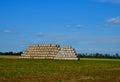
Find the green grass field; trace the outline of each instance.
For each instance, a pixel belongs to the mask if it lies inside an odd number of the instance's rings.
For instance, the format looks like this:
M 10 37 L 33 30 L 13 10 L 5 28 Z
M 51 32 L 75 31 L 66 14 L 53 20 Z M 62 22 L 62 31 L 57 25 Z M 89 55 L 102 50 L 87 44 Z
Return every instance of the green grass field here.
M 79 60 L 81 61 L 67 60 L 49 60 L 31 59 L 23 59 L 13 58 L 15 59 L 9 58 L 0 58 L 0 82 L 120 82 L 120 61 L 113 59 L 115 60 L 109 59 L 110 60 L 104 59 L 84 59 Z

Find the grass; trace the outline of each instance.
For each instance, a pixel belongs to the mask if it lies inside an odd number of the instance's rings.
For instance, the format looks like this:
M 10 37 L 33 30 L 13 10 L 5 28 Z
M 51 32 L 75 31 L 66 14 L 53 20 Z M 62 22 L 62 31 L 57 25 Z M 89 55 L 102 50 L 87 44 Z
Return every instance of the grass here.
M 120 61 L 114 59 L 114 61 L 111 59 L 106 61 L 106 59 L 88 59 L 84 59 L 84 58 L 79 61 L 69 60 L 48 60 L 30 59 L 20 59 L 4 58 L 0 58 L 0 82 L 120 82 Z

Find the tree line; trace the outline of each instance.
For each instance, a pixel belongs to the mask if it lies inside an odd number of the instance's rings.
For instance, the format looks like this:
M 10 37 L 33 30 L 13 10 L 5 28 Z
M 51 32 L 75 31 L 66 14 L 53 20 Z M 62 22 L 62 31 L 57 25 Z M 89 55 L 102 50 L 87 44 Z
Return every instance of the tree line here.
M 21 52 L 14 52 L 10 51 L 12 52 L 0 52 L 0 55 L 19 55 L 19 56 L 23 53 Z
M 118 53 L 112 54 L 114 55 L 110 54 L 106 54 L 96 53 L 89 53 L 91 54 L 85 53 L 81 54 L 80 52 L 80 54 L 76 54 L 78 58 L 113 58 L 120 59 L 120 55 Z
M 120 59 L 120 55 L 117 53 L 112 55 L 110 54 L 95 53 L 89 53 L 91 54 L 85 53 L 80 53 L 76 54 L 78 58 L 115 58 Z M 19 57 L 22 53 L 22 51 L 20 52 L 14 52 L 10 51 L 12 52 L 0 52 L 0 55 L 19 55 Z

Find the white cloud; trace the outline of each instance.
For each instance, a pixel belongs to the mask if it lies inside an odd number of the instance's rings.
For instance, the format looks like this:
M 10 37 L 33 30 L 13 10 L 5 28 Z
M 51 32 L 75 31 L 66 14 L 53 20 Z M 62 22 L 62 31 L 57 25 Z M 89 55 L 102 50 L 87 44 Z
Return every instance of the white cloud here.
M 120 3 L 120 0 L 96 0 L 100 2 L 104 2 L 115 3 Z
M 78 28 L 82 28 L 84 26 L 79 24 L 75 26 Z
M 70 25 L 66 25 L 67 28 L 73 28 L 71 27 L 80 28 L 85 27 L 83 25 L 79 24 L 74 26 Z
M 14 31 L 10 30 L 5 30 L 2 32 L 7 33 L 12 33 Z
M 39 37 L 41 37 L 45 35 L 41 32 L 40 32 L 35 35 Z
M 67 28 L 71 28 L 73 26 L 71 25 L 66 25 Z
M 116 18 L 111 18 L 107 20 L 107 24 L 120 24 L 120 17 L 114 17 Z

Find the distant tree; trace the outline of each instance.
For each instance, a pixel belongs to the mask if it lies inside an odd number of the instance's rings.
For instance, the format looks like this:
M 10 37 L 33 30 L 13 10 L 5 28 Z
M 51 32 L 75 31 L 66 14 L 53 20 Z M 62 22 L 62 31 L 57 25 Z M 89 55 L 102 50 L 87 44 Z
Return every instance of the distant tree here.
M 12 55 L 15 54 L 11 51 L 12 52 L 8 52 L 8 55 Z
M 117 53 L 114 55 L 118 58 L 119 58 L 119 54 Z
M 99 53 L 96 53 L 95 57 L 98 58 L 99 58 Z

